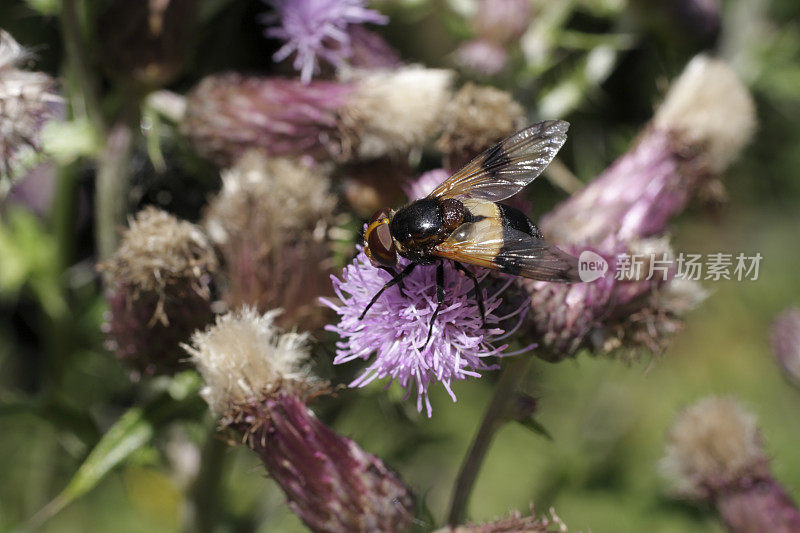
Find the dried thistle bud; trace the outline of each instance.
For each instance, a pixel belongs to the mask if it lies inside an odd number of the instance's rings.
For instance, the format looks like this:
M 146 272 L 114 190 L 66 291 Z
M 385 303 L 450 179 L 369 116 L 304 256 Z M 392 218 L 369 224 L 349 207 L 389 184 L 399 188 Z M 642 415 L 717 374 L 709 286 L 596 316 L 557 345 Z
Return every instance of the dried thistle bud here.
M 754 102 L 748 90 L 730 67 L 723 61 L 700 55 L 691 60 L 681 75 L 672 85 L 664 101 L 657 111 L 653 120 L 653 128 L 674 133 L 677 141 L 691 151 L 696 150 L 701 163 L 713 173 L 722 172 L 739 154 L 752 137 L 756 124 Z
M 773 353 L 782 368 L 784 376 L 795 386 L 800 387 L 800 308 L 792 307 L 781 313 L 773 322 L 770 333 L 770 341 Z
M 472 523 L 453 527 L 448 527 L 437 530 L 436 533 L 557 533 L 566 533 L 569 529 L 551 507 L 549 516 L 536 517 L 532 507 L 530 516 L 524 516 L 517 510 L 510 511 L 508 517 L 497 518 L 493 521 L 476 524 Z
M 414 507 L 412 495 L 396 474 L 389 470 L 380 459 L 364 451 L 353 441 L 337 434 L 320 421 L 306 406 L 307 399 L 325 392 L 327 384 L 310 375 L 307 364 L 309 348 L 306 334 L 281 333 L 275 324 L 276 310 L 260 315 L 250 307 L 218 318 L 216 325 L 193 336 L 192 345 L 186 347 L 206 383 L 201 393 L 214 411 L 221 416 L 221 425 L 241 434 L 246 445 L 260 457 L 270 475 L 285 492 L 291 508 L 313 532 L 330 532 L 407 531 L 412 520 Z
M 341 123 L 340 158 L 347 160 L 358 159 L 371 159 L 394 154 L 401 154 L 422 146 L 436 134 L 444 107 L 451 98 L 451 85 L 453 73 L 447 70 L 431 69 L 415 66 L 407 66 L 395 70 L 385 71 L 360 71 L 353 73 L 356 88 L 340 111 Z
M 149 87 L 157 87 L 168 83 L 178 75 L 186 59 L 192 41 L 193 27 L 197 10 L 197 0 L 153 0 L 134 2 L 126 0 L 116 0 L 103 15 L 98 26 L 99 37 L 102 42 L 101 52 L 105 66 L 115 74 Z
M 106 346 L 134 371 L 135 376 L 174 372 L 180 368 L 183 355 L 178 344 L 188 339 L 192 331 L 205 325 L 211 321 L 210 289 L 211 277 L 217 267 L 216 257 L 206 237 L 198 227 L 151 206 L 138 213 L 123 236 L 119 248 L 111 258 L 97 267 L 107 275 L 107 299 L 110 307 L 105 329 L 107 336 Z
M 679 496 L 713 502 L 730 532 L 790 532 L 800 530 L 800 513 L 785 491 L 773 477 L 769 470 L 755 416 L 747 412 L 733 399 L 709 397 L 684 410 L 676 419 L 668 433 L 665 456 L 660 464 L 663 475 L 670 481 L 673 492 Z
M 47 122 L 63 114 L 63 99 L 56 93 L 54 80 L 47 74 L 22 70 L 18 67 L 31 57 L 31 53 L 18 44 L 10 34 L 0 28 L 0 199 L 4 197 L 14 182 L 42 160 L 42 143 L 41 136 L 43 128 Z
M 610 236 L 625 240 L 654 236 L 663 232 L 671 218 L 685 209 L 688 202 L 707 182 L 735 159 L 751 136 L 755 126 L 754 104 L 746 88 L 727 65 L 720 61 L 698 56 L 691 61 L 682 74 L 673 84 L 648 128 L 642 133 L 637 144 L 583 189 L 561 204 L 542 220 L 543 231 L 556 241 L 598 245 Z
M 547 237 L 577 256 L 588 249 L 607 262 L 608 272 L 595 282 L 569 286 L 550 286 L 540 283 L 526 282 L 535 311 L 533 315 L 535 332 L 543 336 L 554 360 L 570 357 L 582 346 L 603 352 L 623 350 L 630 353 L 641 347 L 660 352 L 672 334 L 681 328 L 683 315 L 705 298 L 706 292 L 695 282 L 675 282 L 672 269 L 660 279 L 642 280 L 616 280 L 617 258 L 622 254 L 668 259 L 671 254 L 667 241 L 661 238 L 671 218 L 681 212 L 712 176 L 723 169 L 743 147 L 752 132 L 754 121 L 752 101 L 744 86 L 723 63 L 700 57 L 692 61 L 670 91 L 666 100 L 636 145 L 585 187 L 560 204 L 541 220 L 542 231 Z M 649 266 L 644 264 L 641 271 L 648 272 Z
M 192 92 L 187 100 L 187 111 L 181 127 L 198 152 L 224 166 L 230 164 L 249 149 L 260 149 L 272 156 L 291 156 L 310 155 L 319 159 L 334 158 L 343 162 L 406 154 L 412 149 L 421 147 L 435 134 L 441 112 L 449 97 L 452 72 L 418 67 L 404 67 L 394 70 L 352 71 L 345 81 L 312 81 L 306 84 L 294 79 L 248 77 L 232 74 L 205 78 Z
M 253 149 L 260 149 L 272 156 L 296 156 L 302 154 L 327 156 L 326 140 L 334 136 L 339 126 L 338 112 L 353 89 L 352 84 L 327 81 L 312 81 L 306 85 L 295 79 L 251 77 L 230 73 L 206 77 L 188 96 L 181 128 L 199 154 L 211 159 L 221 166 L 233 164 L 242 154 Z
M 324 311 L 317 303 L 317 297 L 331 293 L 329 276 L 330 254 L 327 238 L 327 228 L 332 219 L 336 200 L 329 192 L 329 181 L 320 168 L 292 160 L 279 158 L 269 159 L 259 152 L 249 152 L 235 166 L 223 171 L 223 188 L 210 202 L 203 221 L 209 235 L 219 249 L 225 264 L 223 298 L 231 309 L 250 304 L 262 311 L 274 308 L 282 308 L 286 313 L 279 318 L 281 324 L 303 324 L 307 330 L 323 324 Z
M 443 116 L 443 131 L 436 144 L 437 148 L 446 154 L 446 167 L 453 169 L 459 168 L 487 148 L 521 128 L 525 123 L 524 109 L 507 92 L 488 86 L 478 86 L 468 82 L 455 95 L 445 108 Z
M 763 450 L 762 442 L 758 431 L 756 417 L 742 408 L 736 401 L 730 398 L 709 397 L 687 408 L 676 418 L 668 432 L 665 456 L 660 463 L 661 471 L 669 479 L 673 493 L 683 496 L 697 498 L 707 498 L 727 487 L 768 476 L 768 462 Z

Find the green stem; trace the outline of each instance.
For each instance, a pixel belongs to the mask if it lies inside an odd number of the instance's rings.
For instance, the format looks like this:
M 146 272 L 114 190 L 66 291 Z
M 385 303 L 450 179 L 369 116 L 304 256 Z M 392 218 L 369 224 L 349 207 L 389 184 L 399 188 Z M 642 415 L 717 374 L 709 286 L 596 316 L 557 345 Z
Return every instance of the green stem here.
M 98 93 L 98 87 L 89 58 L 88 49 L 80 18 L 80 0 L 63 0 L 62 4 L 61 19 L 62 36 L 66 53 L 71 82 L 75 85 L 70 89 L 73 116 L 87 116 L 95 130 L 96 134 L 102 138 L 106 130 Z
M 65 165 L 57 170 L 57 186 L 52 206 L 50 222 L 50 230 L 54 235 L 56 243 L 56 282 L 62 301 L 67 302 L 69 297 L 68 292 L 67 270 L 73 264 L 76 208 L 76 192 L 77 180 L 75 169 Z M 47 329 L 46 341 L 48 358 L 45 367 L 44 388 L 48 395 L 54 394 L 60 384 L 63 373 L 69 364 L 72 346 L 71 317 L 68 306 L 58 306 L 58 309 L 42 310 L 43 327 Z
M 130 161 L 132 156 L 134 133 L 129 123 L 125 121 L 121 121 L 113 126 L 108 135 L 106 145 L 98 159 L 96 178 L 95 203 L 95 237 L 97 248 L 98 260 L 105 260 L 113 254 L 117 246 L 119 225 L 123 225 L 127 208 L 127 203 Z
M 530 361 L 530 357 L 524 355 L 511 358 L 505 365 L 500 378 L 495 388 L 493 396 L 485 413 L 478 431 L 463 462 L 455 482 L 448 519 L 448 523 L 453 526 L 463 523 L 465 518 L 468 501 L 493 437 L 497 432 L 508 420 L 508 406 L 517 388 L 524 378 L 525 372 Z
M 184 529 L 188 531 L 203 533 L 210 533 L 214 531 L 219 518 L 220 510 L 220 503 L 223 499 L 220 495 L 225 459 L 229 445 L 222 440 L 217 433 L 215 427 L 211 429 L 201 452 L 201 466 L 196 479 L 189 493 L 191 508 Z

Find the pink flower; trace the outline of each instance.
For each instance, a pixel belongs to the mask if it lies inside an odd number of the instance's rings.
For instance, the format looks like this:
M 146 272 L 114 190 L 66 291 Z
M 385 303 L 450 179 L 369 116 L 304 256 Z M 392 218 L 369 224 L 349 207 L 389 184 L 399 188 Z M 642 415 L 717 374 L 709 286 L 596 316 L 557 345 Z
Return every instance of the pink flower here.
M 266 23 L 279 22 L 280 25 L 266 29 L 267 36 L 282 40 L 286 43 L 274 54 L 273 59 L 278 62 L 294 55 L 293 67 L 301 73 L 301 80 L 307 84 L 319 69 L 321 60 L 340 68 L 353 54 L 353 45 L 350 34 L 350 29 L 364 23 L 385 24 L 389 21 L 387 17 L 373 10 L 367 9 L 363 0 L 267 0 L 276 11 L 274 16 L 265 17 Z
M 366 370 L 348 386 L 362 387 L 377 379 L 389 378 L 390 382 L 396 380 L 411 393 L 414 388 L 417 393 L 417 407 L 420 412 L 424 404 L 428 417 L 432 412 L 427 390 L 431 383 L 440 381 L 455 402 L 456 396 L 452 389 L 452 381 L 480 377 L 480 372 L 498 368 L 486 362 L 489 357 L 513 355 L 517 353 L 503 353 L 508 344 L 496 344 L 515 332 L 524 317 L 528 306 L 527 301 L 509 311 L 501 311 L 502 300 L 499 295 L 510 284 L 511 280 L 493 294 L 484 293 L 486 329 L 483 324 L 470 279 L 445 261 L 445 302 L 433 325 L 431 340 L 426 344 L 432 317 L 437 304 L 435 266 L 419 266 L 403 280 L 405 296 L 395 287 L 388 288 L 361 320 L 360 316 L 372 298 L 391 278 L 388 273 L 373 266 L 362 250 L 354 261 L 344 269 L 341 279 L 332 277 L 339 304 L 323 298 L 322 302 L 341 316 L 339 323 L 326 328 L 341 335 L 334 364 L 341 364 L 357 359 L 372 360 Z M 501 322 L 513 318 L 518 322 L 508 332 L 503 329 Z M 409 262 L 401 258 L 398 269 L 405 267 Z

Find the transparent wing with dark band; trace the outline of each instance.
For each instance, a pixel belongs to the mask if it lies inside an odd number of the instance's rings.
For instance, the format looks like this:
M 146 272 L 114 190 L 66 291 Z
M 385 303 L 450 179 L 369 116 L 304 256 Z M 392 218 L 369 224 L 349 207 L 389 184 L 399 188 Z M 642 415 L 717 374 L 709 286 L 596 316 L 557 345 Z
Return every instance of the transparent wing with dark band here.
M 477 222 L 463 224 L 445 241 L 434 249 L 434 254 L 441 257 L 541 281 L 572 282 L 580 281 L 578 274 L 578 260 L 555 246 L 523 232 L 508 228 L 498 233 L 495 225 L 491 227 L 488 218 Z
M 440 185 L 430 194 L 428 198 L 445 198 L 462 197 L 480 199 L 496 202 L 514 195 L 531 182 L 546 168 L 566 141 L 566 133 L 569 125 L 566 121 L 555 120 L 537 123 L 510 136 L 484 152 L 454 174 Z

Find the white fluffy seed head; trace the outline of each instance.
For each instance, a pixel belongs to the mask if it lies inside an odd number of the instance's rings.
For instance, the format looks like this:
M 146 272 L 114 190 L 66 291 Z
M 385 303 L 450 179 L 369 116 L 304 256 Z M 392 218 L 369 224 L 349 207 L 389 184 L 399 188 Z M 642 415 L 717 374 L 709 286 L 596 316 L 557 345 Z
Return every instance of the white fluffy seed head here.
M 709 397 L 687 408 L 677 417 L 668 433 L 665 455 L 660 464 L 661 472 L 670 483 L 674 492 L 679 495 L 696 498 L 707 497 L 709 492 L 725 487 L 738 480 L 760 475 L 765 472 L 767 460 L 764 455 L 755 416 L 745 410 L 732 398 Z
M 275 324 L 275 318 L 281 310 L 273 310 L 261 315 L 254 308 L 247 307 L 218 317 L 215 325 L 193 334 L 190 345 L 183 345 L 205 381 L 201 394 L 215 413 L 223 414 L 235 405 L 250 401 L 258 401 L 268 395 L 283 392 L 303 394 L 315 380 L 310 374 L 307 365 L 309 354 L 308 335 L 304 333 L 280 332 Z
M 376 158 L 395 153 L 402 153 L 421 146 L 437 133 L 442 112 L 452 95 L 453 71 L 438 69 L 429 69 L 418 66 L 407 66 L 395 70 L 379 71 L 360 71 L 353 74 L 357 88 L 341 111 L 344 134 L 342 152 L 344 157 L 353 156 L 363 159 Z
M 685 142 L 703 147 L 708 166 L 714 172 L 721 172 L 734 160 L 753 134 L 756 124 L 755 107 L 752 98 L 744 84 L 725 62 L 700 54 L 691 60 L 681 75 L 672 85 L 664 101 L 656 113 L 653 123 L 657 128 L 675 131 Z

